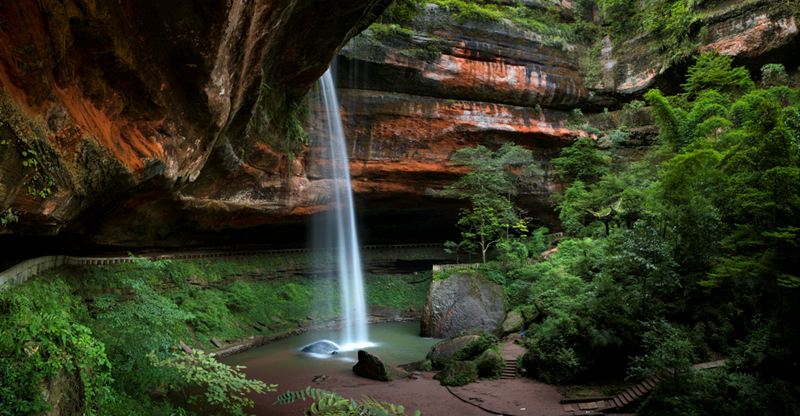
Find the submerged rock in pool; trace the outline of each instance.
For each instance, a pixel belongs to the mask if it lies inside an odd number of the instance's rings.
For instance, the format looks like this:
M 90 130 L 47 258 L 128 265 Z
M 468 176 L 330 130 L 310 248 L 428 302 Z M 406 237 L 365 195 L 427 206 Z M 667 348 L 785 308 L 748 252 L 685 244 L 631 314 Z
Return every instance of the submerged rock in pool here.
M 312 353 L 329 354 L 337 351 L 341 348 L 338 345 L 330 341 L 324 340 L 307 345 L 300 351 Z

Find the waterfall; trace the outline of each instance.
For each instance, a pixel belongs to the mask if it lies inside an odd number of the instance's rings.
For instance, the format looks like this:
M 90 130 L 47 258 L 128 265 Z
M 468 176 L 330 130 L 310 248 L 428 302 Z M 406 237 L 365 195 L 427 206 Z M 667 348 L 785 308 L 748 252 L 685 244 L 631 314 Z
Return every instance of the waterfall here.
M 322 157 L 330 161 L 330 171 L 326 173 L 326 177 L 332 177 L 332 209 L 320 216 L 315 225 L 314 234 L 314 247 L 331 249 L 338 257 L 338 271 L 340 290 L 341 311 L 344 316 L 343 338 L 340 344 L 343 349 L 361 348 L 370 345 L 368 341 L 367 322 L 362 266 L 356 229 L 353 196 L 346 143 L 339 106 L 330 68 L 321 78 L 318 99 L 325 111 L 328 143 L 320 143 L 319 147 L 327 151 Z

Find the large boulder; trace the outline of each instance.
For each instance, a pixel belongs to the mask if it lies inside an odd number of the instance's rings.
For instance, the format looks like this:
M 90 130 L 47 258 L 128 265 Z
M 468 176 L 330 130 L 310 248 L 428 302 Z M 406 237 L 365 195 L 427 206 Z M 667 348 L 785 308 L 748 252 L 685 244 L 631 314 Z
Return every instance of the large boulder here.
M 481 277 L 474 273 L 451 274 L 448 278 L 433 281 L 428 293 L 421 323 L 421 337 L 449 338 L 458 336 L 461 331 L 473 329 L 483 330 L 494 334 L 501 326 L 505 317 L 505 297 L 502 287 Z
M 368 378 L 381 381 L 391 381 L 391 376 L 388 366 L 378 357 L 363 350 L 358 350 L 358 363 L 353 367 L 353 371 L 358 375 Z
M 339 346 L 331 341 L 326 340 L 322 340 L 308 345 L 302 348 L 301 351 L 311 353 L 325 354 L 329 354 L 339 350 Z
M 407 376 L 407 372 L 400 369 L 392 368 L 387 365 L 378 357 L 363 350 L 358 350 L 358 362 L 353 368 L 353 370 L 357 375 L 379 381 L 389 381 Z
M 462 386 L 476 381 L 478 377 L 478 372 L 477 365 L 471 361 L 459 361 L 451 364 L 434 376 L 434 379 L 440 380 L 441 384 L 447 386 Z
M 440 369 L 453 362 L 472 360 L 479 356 L 488 349 L 496 345 L 497 341 L 495 337 L 489 334 L 485 333 L 481 335 L 467 335 L 443 341 L 431 347 L 426 359 L 431 361 L 433 368 Z
M 439 362 L 449 360 L 453 358 L 472 342 L 481 338 L 477 335 L 469 335 L 446 340 L 438 343 L 431 347 L 425 359 L 435 362 Z
M 502 338 L 509 334 L 523 332 L 525 325 L 525 321 L 520 310 L 511 310 L 506 316 L 506 318 L 498 332 L 498 336 Z

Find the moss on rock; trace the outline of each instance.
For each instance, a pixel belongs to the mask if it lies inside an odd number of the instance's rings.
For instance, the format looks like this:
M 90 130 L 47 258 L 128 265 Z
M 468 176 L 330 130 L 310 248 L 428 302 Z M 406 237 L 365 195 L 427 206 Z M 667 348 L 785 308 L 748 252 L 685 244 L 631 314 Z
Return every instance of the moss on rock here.
M 478 377 L 478 367 L 473 361 L 458 361 L 451 364 L 446 367 L 433 378 L 437 380 L 440 380 L 441 384 L 447 386 L 463 386 L 476 381 Z
M 432 347 L 426 358 L 431 361 L 434 369 L 441 369 L 452 363 L 459 361 L 468 361 L 480 356 L 483 352 L 497 344 L 497 338 L 490 334 L 482 331 L 479 335 L 466 335 L 456 338 L 440 342 Z

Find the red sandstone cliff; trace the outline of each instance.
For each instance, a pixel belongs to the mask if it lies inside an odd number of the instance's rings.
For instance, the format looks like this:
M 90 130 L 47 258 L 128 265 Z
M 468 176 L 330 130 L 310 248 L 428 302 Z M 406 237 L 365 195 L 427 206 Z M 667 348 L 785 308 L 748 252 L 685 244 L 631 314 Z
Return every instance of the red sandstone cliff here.
M 0 82 L 3 86 L 0 161 L 0 208 L 19 213 L 20 221 L 0 229 L 7 234 L 75 234 L 103 244 L 149 246 L 217 243 L 223 241 L 255 241 L 253 230 L 266 242 L 302 242 L 303 223 L 309 214 L 326 208 L 329 198 L 328 179 L 319 176 L 314 148 L 321 133 L 319 119 L 311 117 L 306 126 L 313 143 L 291 160 L 275 144 L 281 140 L 278 130 L 258 139 L 248 127 L 255 104 L 276 112 L 298 101 L 327 67 L 334 53 L 384 7 L 387 1 L 351 0 L 344 2 L 262 0 L 205 3 L 201 6 L 179 1 L 134 7 L 132 2 L 22 1 L 0 7 Z M 418 21 L 414 34 L 369 42 L 369 32 L 345 48 L 338 64 L 338 81 L 357 201 L 370 241 L 382 242 L 389 231 L 400 239 L 421 237 L 407 230 L 412 222 L 428 232 L 424 239 L 441 241 L 438 231 L 451 223 L 460 203 L 437 196 L 455 177 L 446 160 L 460 147 L 513 141 L 533 149 L 544 166 L 570 140 L 584 133 L 565 128 L 570 109 L 578 107 L 590 112 L 616 107 L 650 87 L 676 88 L 682 71 L 652 51 L 646 33 L 615 48 L 608 39 L 599 58 L 600 75 L 587 80 L 590 45 L 556 43 L 508 25 L 455 21 L 433 6 Z M 756 1 L 712 15 L 706 24 L 706 48 L 738 56 L 741 63 L 755 66 L 790 52 L 797 43 L 795 16 L 776 12 L 769 1 Z M 522 190 L 525 205 L 546 222 L 550 217 L 545 198 L 558 185 L 546 174 L 535 189 Z M 312 102 L 312 116 L 320 114 Z

